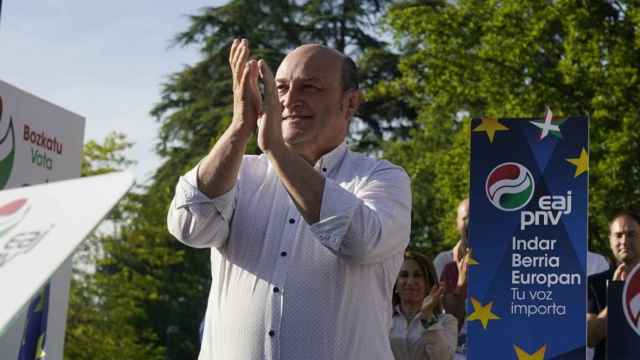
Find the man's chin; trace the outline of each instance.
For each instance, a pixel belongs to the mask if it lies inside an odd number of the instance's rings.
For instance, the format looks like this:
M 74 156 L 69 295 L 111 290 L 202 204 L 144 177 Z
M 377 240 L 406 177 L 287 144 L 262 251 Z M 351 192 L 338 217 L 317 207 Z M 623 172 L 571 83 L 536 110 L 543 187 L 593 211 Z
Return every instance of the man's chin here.
M 624 252 L 626 253 L 620 253 L 618 257 L 619 257 L 619 262 L 622 263 L 629 265 L 634 264 L 638 261 L 638 256 L 633 255 L 635 254 L 628 253 Z
M 290 147 L 295 147 L 303 144 L 308 141 L 306 134 L 302 131 L 296 130 L 292 130 L 294 131 L 288 131 L 282 135 L 285 142 L 285 144 L 289 146 Z

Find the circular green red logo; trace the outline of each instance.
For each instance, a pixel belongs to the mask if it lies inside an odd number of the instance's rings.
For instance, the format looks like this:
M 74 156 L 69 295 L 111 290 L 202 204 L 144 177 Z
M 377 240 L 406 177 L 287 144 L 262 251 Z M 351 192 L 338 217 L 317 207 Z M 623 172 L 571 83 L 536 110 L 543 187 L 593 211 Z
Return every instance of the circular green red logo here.
M 10 230 L 20 223 L 24 218 L 30 207 L 27 204 L 27 199 L 23 198 L 18 199 L 14 200 L 0 206 L 0 237 L 6 234 Z
M 640 264 L 638 264 L 631 272 L 626 279 L 622 297 L 624 313 L 629 324 L 636 333 L 640 336 Z
M 497 208 L 503 211 L 516 211 L 526 206 L 534 195 L 535 185 L 531 172 L 523 165 L 513 162 L 507 162 L 497 166 L 491 171 L 486 180 L 485 187 L 486 196 L 491 203 Z

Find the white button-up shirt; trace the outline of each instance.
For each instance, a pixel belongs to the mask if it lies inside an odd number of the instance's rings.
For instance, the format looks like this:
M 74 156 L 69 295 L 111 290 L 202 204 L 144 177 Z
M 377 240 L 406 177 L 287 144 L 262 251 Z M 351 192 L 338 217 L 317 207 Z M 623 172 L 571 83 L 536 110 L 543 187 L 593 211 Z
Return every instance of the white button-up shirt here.
M 349 151 L 345 142 L 319 159 L 314 168 L 326 178 L 319 221 L 312 225 L 306 224 L 266 156 L 244 155 L 236 184 L 230 192 L 211 200 L 197 189 L 197 167 L 179 179 L 168 215 L 168 229 L 181 242 L 194 247 L 211 247 L 211 265 L 212 281 L 199 360 L 250 360 L 254 359 L 313 360 L 393 359 L 389 342 L 391 297 L 393 286 L 403 260 L 403 252 L 409 241 L 411 200 L 409 178 L 402 169 L 386 161 L 377 160 Z

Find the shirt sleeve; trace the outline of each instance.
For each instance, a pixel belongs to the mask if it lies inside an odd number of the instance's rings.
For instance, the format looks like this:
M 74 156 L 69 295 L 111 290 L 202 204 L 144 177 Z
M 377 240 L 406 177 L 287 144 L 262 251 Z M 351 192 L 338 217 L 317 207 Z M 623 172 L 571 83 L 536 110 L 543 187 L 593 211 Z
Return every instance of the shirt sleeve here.
M 444 251 L 439 253 L 433 261 L 437 276 L 440 278 L 443 272 L 443 270 L 447 263 L 449 263 L 451 260 L 448 255 L 449 253 L 448 251 Z
M 409 241 L 411 218 L 411 195 L 409 178 L 401 168 L 389 165 L 381 169 L 374 171 L 362 186 L 352 193 L 330 179 L 326 178 L 322 201 L 320 219 L 317 223 L 310 225 L 310 230 L 323 245 L 338 255 L 360 263 L 369 263 L 381 261 L 386 257 L 403 251 Z
M 449 338 L 450 324 L 446 323 L 441 320 L 434 324 L 424 331 L 423 336 L 424 351 L 427 359 L 452 359 L 455 351 L 455 344 L 453 347 Z M 457 321 L 453 324 L 457 327 Z
M 453 357 L 457 347 L 458 335 L 458 320 L 453 315 L 449 314 L 441 314 L 441 322 L 443 326 L 444 330 L 444 334 L 446 338 L 449 357 Z
M 168 230 L 177 239 L 186 245 L 198 248 L 219 247 L 225 243 L 229 235 L 231 217 L 234 211 L 236 190 L 237 184 L 228 192 L 218 197 L 211 199 L 197 188 L 197 175 L 199 165 L 180 178 L 176 186 L 175 193 L 168 212 L 167 221 Z
M 609 264 L 605 257 L 597 253 L 594 253 L 590 251 L 587 254 L 587 274 L 590 275 L 595 274 L 609 270 Z

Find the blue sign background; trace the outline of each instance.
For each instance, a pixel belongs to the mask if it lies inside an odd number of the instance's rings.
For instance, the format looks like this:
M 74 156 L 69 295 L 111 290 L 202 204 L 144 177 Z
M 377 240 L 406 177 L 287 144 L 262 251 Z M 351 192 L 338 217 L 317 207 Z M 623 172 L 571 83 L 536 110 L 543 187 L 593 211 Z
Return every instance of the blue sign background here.
M 582 117 L 572 117 L 552 121 L 560 128 L 560 134 L 549 134 L 541 139 L 542 129 L 530 122 L 544 123 L 544 119 L 473 119 L 471 128 L 470 237 L 473 259 L 479 264 L 470 266 L 468 295 L 471 299 L 467 308 L 468 326 L 469 359 L 584 359 L 586 298 L 587 211 L 588 201 L 588 172 L 577 164 L 588 165 L 588 120 Z M 499 165 L 507 162 L 519 163 L 530 171 L 535 185 L 533 196 L 526 206 L 516 211 L 502 211 L 490 202 L 485 190 L 486 181 L 491 171 Z M 521 230 L 521 211 L 540 212 L 539 201 L 541 196 L 563 196 L 567 200 L 571 191 L 571 213 L 562 214 L 557 225 L 531 225 Z M 512 273 L 515 269 L 522 273 L 559 274 L 579 274 L 579 284 L 568 285 L 512 284 Z M 524 256 L 545 257 L 559 256 L 559 267 L 514 267 L 511 260 L 514 252 Z M 554 250 L 512 250 L 512 238 L 529 240 L 536 238 L 556 240 Z M 553 313 L 527 316 L 513 309 L 514 303 L 520 311 L 524 308 Z M 532 298 L 530 291 L 544 298 Z M 559 306 L 564 306 L 564 315 L 560 315 Z M 516 299 L 512 288 L 518 288 Z

